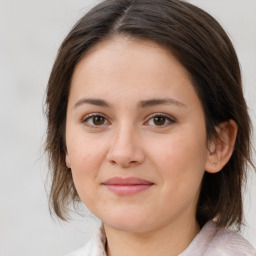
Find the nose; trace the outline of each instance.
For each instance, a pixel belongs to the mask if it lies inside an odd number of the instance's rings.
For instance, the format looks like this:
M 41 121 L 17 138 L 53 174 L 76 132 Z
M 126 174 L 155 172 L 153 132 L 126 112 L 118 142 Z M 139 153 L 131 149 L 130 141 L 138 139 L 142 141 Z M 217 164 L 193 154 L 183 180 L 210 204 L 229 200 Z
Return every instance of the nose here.
M 135 130 L 127 127 L 123 128 L 121 128 L 114 132 L 113 137 L 111 137 L 112 141 L 111 139 L 109 150 L 107 154 L 107 159 L 111 164 L 115 164 L 118 165 L 123 168 L 127 168 L 129 167 L 138 165 L 144 162 L 145 158 L 145 154 L 143 150 L 143 143 L 141 143 L 140 136 Z

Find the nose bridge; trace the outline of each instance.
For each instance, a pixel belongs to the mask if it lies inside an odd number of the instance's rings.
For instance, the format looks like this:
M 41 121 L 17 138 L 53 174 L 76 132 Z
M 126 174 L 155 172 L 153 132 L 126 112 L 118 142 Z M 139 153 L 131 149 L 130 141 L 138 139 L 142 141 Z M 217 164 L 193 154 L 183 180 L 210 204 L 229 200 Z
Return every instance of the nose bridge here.
M 131 165 L 135 165 L 143 162 L 144 158 L 144 153 L 141 144 L 139 143 L 140 135 L 134 124 L 129 123 L 125 121 L 121 123 L 114 129 L 112 138 L 111 139 L 110 146 L 108 154 L 108 160 L 123 167 L 127 167 Z

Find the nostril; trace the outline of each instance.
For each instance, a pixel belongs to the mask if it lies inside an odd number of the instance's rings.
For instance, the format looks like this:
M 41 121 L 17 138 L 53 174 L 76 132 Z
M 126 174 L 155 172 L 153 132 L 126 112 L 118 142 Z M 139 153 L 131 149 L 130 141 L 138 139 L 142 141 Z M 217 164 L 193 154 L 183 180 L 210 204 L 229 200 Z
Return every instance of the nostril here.
M 137 165 L 143 162 L 145 158 L 145 156 L 144 152 L 136 143 L 132 141 L 130 137 L 118 136 L 107 152 L 106 159 L 107 160 L 113 165 L 119 165 L 124 168 Z
M 113 160 L 108 161 L 112 164 L 115 164 L 125 167 L 133 166 L 138 164 L 138 161 L 121 161 L 121 160 L 119 161 Z
M 112 160 L 110 160 L 110 163 L 113 164 L 117 164 L 116 161 Z

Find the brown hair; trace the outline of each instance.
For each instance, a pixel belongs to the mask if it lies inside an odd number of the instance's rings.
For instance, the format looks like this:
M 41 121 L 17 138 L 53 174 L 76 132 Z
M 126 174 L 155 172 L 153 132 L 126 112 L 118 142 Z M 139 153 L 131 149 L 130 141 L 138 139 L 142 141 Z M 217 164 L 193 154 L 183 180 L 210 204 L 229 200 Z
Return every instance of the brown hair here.
M 183 1 L 173 0 L 161 0 L 157 1 L 147 0 L 106 0 L 99 4 L 82 17 L 67 36 L 60 48 L 48 82 L 46 103 L 48 123 L 46 149 L 49 155 L 49 162 L 52 173 L 52 183 L 50 195 L 50 205 L 58 217 L 65 220 L 68 216 L 68 205 L 79 200 L 72 178 L 71 171 L 66 167 L 65 160 L 66 149 L 65 142 L 65 131 L 66 113 L 71 80 L 74 69 L 81 58 L 93 47 L 100 42 L 109 38 L 121 35 L 153 41 L 168 49 L 180 61 L 190 74 L 195 88 L 204 108 L 206 123 L 206 127 L 208 139 L 217 138 L 215 127 L 222 122 L 232 119 L 238 124 L 238 132 L 233 154 L 230 160 L 222 170 L 215 174 L 205 173 L 202 183 L 202 187 L 197 209 L 197 215 L 198 223 L 202 226 L 209 220 L 217 217 L 218 226 L 229 226 L 233 224 L 239 228 L 242 222 L 242 186 L 244 182 L 246 168 L 248 163 L 252 164 L 250 158 L 250 122 L 242 90 L 240 69 L 237 57 L 231 42 L 223 29 L 215 19 L 201 9 Z

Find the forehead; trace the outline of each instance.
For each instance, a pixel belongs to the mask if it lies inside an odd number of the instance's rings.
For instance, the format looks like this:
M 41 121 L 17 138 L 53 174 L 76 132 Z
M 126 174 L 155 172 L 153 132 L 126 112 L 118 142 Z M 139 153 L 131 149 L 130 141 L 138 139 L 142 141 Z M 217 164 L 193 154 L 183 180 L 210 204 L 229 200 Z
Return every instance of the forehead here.
M 170 50 L 155 42 L 149 40 L 145 40 L 124 36 L 110 38 L 98 43 L 86 52 L 82 59 L 77 64 L 74 71 L 73 78 L 75 73 L 79 72 L 80 68 L 94 69 L 98 71 L 119 71 L 123 68 L 127 69 L 123 74 L 127 73 L 132 70 L 136 76 L 136 72 L 132 68 L 134 67 L 143 69 L 144 67 L 147 71 L 164 72 L 169 72 L 170 68 L 181 71 L 186 78 L 190 78 L 190 74 L 186 69 L 172 54 Z
M 71 92 L 77 99 L 80 95 L 99 96 L 110 98 L 116 96 L 121 97 L 130 94 L 135 97 L 143 94 L 145 98 L 150 97 L 155 94 L 159 97 L 165 97 L 167 92 L 177 97 L 188 96 L 194 93 L 193 97 L 197 97 L 194 90 L 188 71 L 183 66 L 171 53 L 170 51 L 156 43 L 151 41 L 122 37 L 116 37 L 98 44 L 89 51 L 76 66 L 71 83 Z

